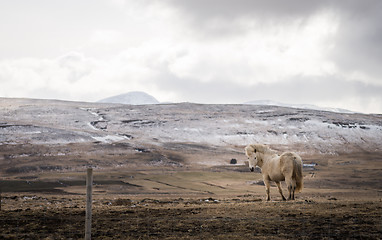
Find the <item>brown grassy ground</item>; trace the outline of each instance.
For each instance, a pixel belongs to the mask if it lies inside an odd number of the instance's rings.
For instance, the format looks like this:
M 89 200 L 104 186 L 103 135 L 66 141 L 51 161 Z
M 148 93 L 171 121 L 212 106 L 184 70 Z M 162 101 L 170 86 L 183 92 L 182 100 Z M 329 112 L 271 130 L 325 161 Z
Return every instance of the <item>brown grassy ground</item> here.
M 382 235 L 382 202 L 361 200 L 355 201 L 318 199 L 300 200 L 292 202 L 283 202 L 279 201 L 265 202 L 253 196 L 218 199 L 210 198 L 145 199 L 133 200 L 125 197 L 96 199 L 93 205 L 93 239 L 293 239 L 380 239 Z M 1 239 L 74 239 L 83 238 L 85 213 L 83 201 L 79 196 L 50 196 L 36 197 L 32 199 L 25 196 L 12 196 L 4 200 L 13 207 L 6 206 L 0 213 Z
M 221 166 L 207 167 L 195 166 L 171 167 L 141 166 L 113 169 L 94 169 L 93 235 L 93 239 L 382 239 L 382 158 L 380 153 L 361 152 L 347 155 L 331 156 L 305 156 L 304 163 L 313 162 L 319 164 L 311 169 L 304 169 L 304 191 L 298 194 L 296 201 L 282 202 L 275 187 L 271 189 L 271 202 L 263 201 L 265 193 L 260 173 L 250 173 L 245 166 Z M 84 238 L 85 202 L 85 171 L 51 171 L 32 172 L 8 175 L 0 180 L 0 186 L 3 190 L 0 217 L 0 239 L 73 239 Z

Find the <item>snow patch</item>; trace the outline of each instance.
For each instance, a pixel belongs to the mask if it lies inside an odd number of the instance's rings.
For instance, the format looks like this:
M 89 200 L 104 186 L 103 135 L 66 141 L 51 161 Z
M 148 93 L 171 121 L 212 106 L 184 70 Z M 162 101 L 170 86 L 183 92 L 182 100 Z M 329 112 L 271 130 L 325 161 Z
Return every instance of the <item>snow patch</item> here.
M 125 136 L 109 135 L 106 136 L 98 137 L 93 136 L 92 138 L 98 141 L 105 143 L 110 143 L 124 140 L 129 139 Z
M 355 113 L 355 112 L 345 109 L 338 108 L 322 107 L 310 104 L 288 104 L 270 100 L 255 100 L 257 101 L 252 101 L 246 102 L 243 104 L 253 105 L 257 105 L 276 106 L 285 107 L 289 108 L 304 109 L 314 110 L 321 111 L 326 111 L 338 113 L 346 113 L 350 114 Z

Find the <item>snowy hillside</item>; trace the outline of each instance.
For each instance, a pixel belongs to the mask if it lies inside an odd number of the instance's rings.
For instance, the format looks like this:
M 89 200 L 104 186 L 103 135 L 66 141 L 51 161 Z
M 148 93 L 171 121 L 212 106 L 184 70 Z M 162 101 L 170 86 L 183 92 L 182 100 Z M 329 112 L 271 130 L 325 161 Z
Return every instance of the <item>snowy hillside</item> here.
M 274 101 L 270 100 L 255 100 L 257 101 L 252 101 L 246 102 L 243 104 L 256 105 L 261 105 L 276 106 L 293 108 L 306 109 L 316 110 L 323 111 L 328 111 L 342 113 L 355 113 L 351 111 L 346 109 L 336 108 L 322 107 L 314 105 L 308 104 L 288 104 Z
M 144 92 L 134 91 L 135 92 L 130 92 L 100 100 L 99 102 L 104 103 L 114 103 L 123 104 L 138 105 L 153 104 L 157 104 L 160 102 L 152 96 Z
M 60 161 L 65 158 L 83 166 L 77 159 L 82 157 L 87 161 L 102 158 L 103 164 L 110 164 L 109 159 L 117 164 L 138 163 L 145 159 L 151 164 L 177 164 L 187 162 L 210 165 L 226 163 L 233 158 L 242 163 L 245 159 L 242 148 L 249 143 L 265 143 L 280 151 L 291 149 L 305 156 L 321 154 L 339 154 L 357 152 L 382 152 L 382 115 L 351 114 L 263 105 L 210 105 L 186 103 L 174 104 L 139 105 L 119 105 L 103 103 L 88 103 L 41 100 L 0 98 L 0 164 L 2 159 L 8 164 L 14 164 L 16 160 L 8 161 L 10 159 L 19 159 L 20 169 L 25 165 L 24 161 L 44 161 L 43 164 L 56 158 Z

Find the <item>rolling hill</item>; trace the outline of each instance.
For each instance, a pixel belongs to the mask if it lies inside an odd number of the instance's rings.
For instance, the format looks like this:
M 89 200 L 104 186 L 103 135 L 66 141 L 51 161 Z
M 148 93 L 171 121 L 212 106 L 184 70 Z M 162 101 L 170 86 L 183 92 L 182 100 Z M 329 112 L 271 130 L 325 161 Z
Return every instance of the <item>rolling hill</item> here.
M 130 105 L 103 103 L 92 103 L 45 100 L 0 98 L 0 163 L 1 171 L 11 173 L 56 169 L 62 170 L 81 168 L 91 165 L 110 168 L 129 165 L 170 166 L 202 165 L 209 166 L 229 164 L 231 159 L 237 159 L 240 165 L 246 160 L 242 148 L 247 144 L 256 142 L 268 144 L 280 151 L 291 149 L 304 156 L 321 155 L 332 155 L 355 152 L 382 152 L 382 116 L 353 113 L 340 113 L 325 111 L 263 105 L 209 105 L 188 103 L 145 105 Z

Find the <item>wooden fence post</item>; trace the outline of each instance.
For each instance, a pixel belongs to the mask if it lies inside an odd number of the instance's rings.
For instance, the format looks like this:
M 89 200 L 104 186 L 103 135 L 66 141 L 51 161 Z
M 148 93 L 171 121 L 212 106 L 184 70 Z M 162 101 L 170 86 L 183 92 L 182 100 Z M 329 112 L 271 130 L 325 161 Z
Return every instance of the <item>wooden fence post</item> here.
M 86 187 L 86 210 L 85 229 L 85 240 L 90 240 L 91 238 L 91 233 L 92 213 L 92 194 L 93 174 L 93 170 L 92 168 L 88 168 L 87 170 Z

